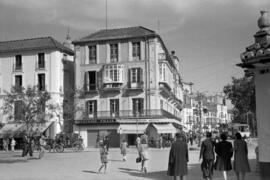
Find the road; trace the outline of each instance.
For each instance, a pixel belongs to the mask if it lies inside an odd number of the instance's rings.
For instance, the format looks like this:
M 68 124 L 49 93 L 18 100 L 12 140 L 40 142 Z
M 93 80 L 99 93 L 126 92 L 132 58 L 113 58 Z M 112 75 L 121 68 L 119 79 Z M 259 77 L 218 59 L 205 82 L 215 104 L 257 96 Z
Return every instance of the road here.
M 97 171 L 100 166 L 99 149 L 88 149 L 82 152 L 74 152 L 66 150 L 62 153 L 46 153 L 44 159 L 37 159 L 38 155 L 34 152 L 34 157 L 30 157 L 24 158 L 20 157 L 21 151 L 11 152 L 0 152 L 0 179 L 3 180 L 74 180 L 133 180 L 171 180 L 172 178 L 166 175 L 167 165 L 168 163 L 169 149 L 149 149 L 150 159 L 148 163 L 148 173 L 146 174 L 140 172 L 140 165 L 135 162 L 136 157 L 138 156 L 135 148 L 128 148 L 127 161 L 123 163 L 119 149 L 110 149 L 109 154 L 109 160 L 107 174 L 98 174 Z M 198 180 L 202 179 L 202 174 L 200 168 L 200 162 L 198 161 L 199 151 L 195 148 L 189 151 L 190 160 L 189 164 L 188 177 L 189 180 Z M 247 180 L 259 180 L 259 175 L 254 172 L 255 168 L 255 158 L 254 147 L 252 144 L 249 148 L 249 156 L 251 167 L 253 172 L 247 174 Z M 222 174 L 215 170 L 214 175 L 214 180 L 222 180 Z M 234 172 L 230 170 L 228 179 L 232 180 L 236 180 Z

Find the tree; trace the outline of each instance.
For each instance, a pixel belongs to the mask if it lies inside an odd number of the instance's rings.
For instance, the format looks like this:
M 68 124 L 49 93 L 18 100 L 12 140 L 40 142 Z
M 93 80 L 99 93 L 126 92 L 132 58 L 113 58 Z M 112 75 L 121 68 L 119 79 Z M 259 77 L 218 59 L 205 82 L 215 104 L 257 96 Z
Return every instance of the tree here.
M 226 98 L 231 100 L 231 102 L 234 106 L 233 110 L 234 122 L 243 123 L 247 123 L 248 114 L 251 113 L 255 116 L 252 117 L 255 117 L 256 109 L 255 94 L 255 90 L 254 77 L 250 76 L 252 77 L 243 77 L 238 79 L 234 77 L 232 77 L 232 81 L 231 83 L 224 86 L 223 90 L 224 94 L 225 92 Z M 253 123 L 255 123 L 256 119 L 255 118 Z
M 46 91 L 41 91 L 35 86 L 29 86 L 26 88 L 22 87 L 18 87 L 14 86 L 16 87 L 12 87 L 10 92 L 5 91 L 5 95 L 3 99 L 3 105 L 1 108 L 3 111 L 3 115 L 6 115 L 7 119 L 15 122 L 22 123 L 25 127 L 26 133 L 30 136 L 32 129 L 35 125 L 41 124 L 46 122 L 48 118 L 53 117 L 49 109 L 48 110 L 49 105 L 49 101 L 51 98 L 50 94 Z

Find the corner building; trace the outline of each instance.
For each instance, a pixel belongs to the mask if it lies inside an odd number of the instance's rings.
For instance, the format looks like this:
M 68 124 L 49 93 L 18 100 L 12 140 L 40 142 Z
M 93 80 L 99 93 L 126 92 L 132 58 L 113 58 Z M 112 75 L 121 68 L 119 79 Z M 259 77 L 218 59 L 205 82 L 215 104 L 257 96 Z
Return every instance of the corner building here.
M 80 133 L 84 140 L 84 144 L 89 147 L 96 147 L 99 139 L 108 136 L 112 147 L 118 147 L 122 140 L 126 139 L 129 145 L 134 145 L 136 137 L 144 132 L 148 133 L 150 143 L 154 146 L 161 135 L 166 137 L 173 136 L 181 127 L 181 117 L 180 112 L 182 108 L 183 91 L 181 80 L 179 59 L 176 57 L 174 52 L 170 53 L 159 35 L 149 29 L 140 26 L 135 27 L 101 30 L 73 42 L 75 46 L 75 86 L 81 93 L 75 101 L 76 106 L 80 107 L 75 116 L 74 131 Z

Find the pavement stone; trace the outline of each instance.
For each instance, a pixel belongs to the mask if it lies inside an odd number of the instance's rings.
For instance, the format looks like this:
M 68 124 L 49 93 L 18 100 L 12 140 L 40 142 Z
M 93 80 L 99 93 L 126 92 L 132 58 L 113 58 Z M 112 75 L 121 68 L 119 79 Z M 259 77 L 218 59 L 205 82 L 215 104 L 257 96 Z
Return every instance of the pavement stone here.
M 173 178 L 166 175 L 169 152 L 169 148 L 159 149 L 149 148 L 150 159 L 148 165 L 148 173 L 146 174 L 140 172 L 140 164 L 135 163 L 135 160 L 138 155 L 136 148 L 128 148 L 127 161 L 123 163 L 119 148 L 110 148 L 108 159 L 109 159 L 108 168 L 106 174 L 98 174 L 97 171 L 100 166 L 99 150 L 95 148 L 88 148 L 82 152 L 74 152 L 68 148 L 62 153 L 46 153 L 43 159 L 37 159 L 38 155 L 36 151 L 33 157 L 20 157 L 22 151 L 10 152 L 0 152 L 0 180 L 72 180 L 76 179 L 81 180 L 137 180 L 171 180 Z M 189 164 L 188 177 L 189 180 L 198 180 L 202 179 L 202 175 L 200 167 L 200 162 L 198 161 L 199 153 L 199 149 L 194 146 L 189 152 L 190 160 Z M 254 172 L 256 163 L 255 160 L 254 146 L 249 146 L 249 156 L 252 172 L 247 174 L 246 180 L 259 180 L 259 174 Z M 213 180 L 223 180 L 221 172 L 215 171 Z M 228 180 L 236 180 L 235 173 L 231 170 L 228 174 Z

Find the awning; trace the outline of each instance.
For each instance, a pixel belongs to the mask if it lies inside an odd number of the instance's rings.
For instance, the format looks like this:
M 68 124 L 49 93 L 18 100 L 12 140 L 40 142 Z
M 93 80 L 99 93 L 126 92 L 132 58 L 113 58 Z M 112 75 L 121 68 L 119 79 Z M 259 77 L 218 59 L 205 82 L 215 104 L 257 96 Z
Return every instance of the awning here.
M 16 136 L 16 133 L 20 132 L 20 130 L 23 126 L 23 124 L 17 123 L 7 123 L 9 124 L 5 124 L 0 130 L 0 138 L 7 137 L 11 137 Z
M 120 134 L 143 134 L 145 131 L 148 125 L 149 124 L 120 124 L 117 131 Z
M 53 122 L 51 120 L 50 122 L 40 123 L 34 124 L 32 128 L 30 130 L 30 136 L 41 136 L 43 132 L 45 132 L 50 126 Z M 25 123 L 21 129 L 21 131 L 26 132 L 26 128 L 27 130 Z
M 170 123 L 166 124 L 153 124 L 154 128 L 156 129 L 158 134 L 164 133 L 168 133 L 173 134 L 177 133 L 177 129 Z

